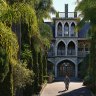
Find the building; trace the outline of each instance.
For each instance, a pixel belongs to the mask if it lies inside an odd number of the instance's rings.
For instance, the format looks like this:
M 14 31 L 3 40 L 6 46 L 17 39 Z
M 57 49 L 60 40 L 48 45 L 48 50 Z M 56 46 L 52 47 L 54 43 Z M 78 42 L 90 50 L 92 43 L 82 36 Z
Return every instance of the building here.
M 89 23 L 86 23 L 83 27 L 79 32 L 76 32 L 75 27 L 76 26 L 78 22 L 77 23 L 78 19 L 77 14 L 76 12 L 68 12 L 68 4 L 65 4 L 65 12 L 59 12 L 58 17 L 54 18 L 53 17 L 53 22 L 55 23 L 50 23 L 48 24 L 52 27 L 53 31 L 53 39 L 48 52 L 48 71 L 54 72 L 56 78 L 57 77 L 64 77 L 65 74 L 66 76 L 66 74 L 72 77 L 78 77 L 79 73 L 80 75 L 79 70 L 80 64 L 83 60 L 86 55 L 89 54 L 90 43 L 87 37 L 88 33 L 88 30 L 90 26 Z

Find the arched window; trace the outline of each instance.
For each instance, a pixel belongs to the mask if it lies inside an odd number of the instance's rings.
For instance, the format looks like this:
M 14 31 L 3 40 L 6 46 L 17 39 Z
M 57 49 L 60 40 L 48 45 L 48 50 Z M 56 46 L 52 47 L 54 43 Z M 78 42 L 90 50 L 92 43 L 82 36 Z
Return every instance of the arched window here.
M 57 55 L 65 55 L 65 45 L 62 41 L 58 44 L 57 51 Z
M 75 35 L 75 24 L 73 22 L 71 25 L 71 34 L 70 32 L 71 36 L 73 36 Z
M 66 22 L 64 26 L 64 35 L 67 36 L 69 35 L 69 26 L 67 22 Z
M 62 26 L 61 22 L 59 22 L 57 28 L 57 34 L 58 36 L 62 36 Z
M 70 55 L 75 55 L 76 51 L 75 53 L 75 46 L 74 42 L 71 41 L 68 45 L 68 47 L 67 54 Z

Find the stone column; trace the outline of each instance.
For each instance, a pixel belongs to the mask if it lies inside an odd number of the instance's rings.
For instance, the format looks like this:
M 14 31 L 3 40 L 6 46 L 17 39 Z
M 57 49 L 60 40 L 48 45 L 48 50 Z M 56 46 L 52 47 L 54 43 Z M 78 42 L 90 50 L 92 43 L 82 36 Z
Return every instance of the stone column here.
M 67 56 L 67 43 L 65 46 L 65 56 Z
M 55 37 L 57 37 L 57 23 L 55 26 Z
M 57 65 L 55 65 L 55 77 L 57 77 Z
M 64 37 L 64 24 L 62 24 L 62 37 Z
M 78 66 L 76 62 L 75 67 L 75 76 L 77 79 L 78 75 Z
M 71 37 L 71 24 L 69 22 L 69 37 Z
M 76 57 L 78 54 L 78 44 L 76 43 L 75 47 Z
M 57 56 L 57 47 L 56 44 L 54 50 L 55 48 L 55 56 Z

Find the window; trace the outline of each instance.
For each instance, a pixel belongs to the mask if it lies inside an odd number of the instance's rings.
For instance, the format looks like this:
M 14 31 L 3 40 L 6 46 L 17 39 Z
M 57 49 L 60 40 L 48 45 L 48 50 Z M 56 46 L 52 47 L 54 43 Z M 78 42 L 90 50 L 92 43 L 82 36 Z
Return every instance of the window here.
M 64 35 L 67 36 L 69 35 L 69 27 L 68 23 L 65 23 L 64 28 Z

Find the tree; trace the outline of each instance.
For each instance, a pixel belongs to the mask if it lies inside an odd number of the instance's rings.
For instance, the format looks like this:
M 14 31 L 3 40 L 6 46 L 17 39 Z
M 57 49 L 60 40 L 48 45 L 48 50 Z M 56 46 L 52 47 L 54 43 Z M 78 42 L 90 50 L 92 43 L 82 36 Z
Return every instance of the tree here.
M 95 79 L 96 75 L 96 72 L 94 68 L 95 66 L 96 68 L 96 57 L 95 59 L 96 55 L 96 51 L 95 53 L 96 48 L 95 44 L 96 46 L 96 36 L 95 38 L 96 34 L 96 27 L 95 29 L 96 25 L 95 22 L 96 24 L 96 1 L 94 0 L 83 0 L 79 2 L 76 8 L 77 11 L 78 9 L 81 13 L 84 21 L 90 21 L 91 27 L 91 41 L 90 39 L 91 42 L 90 55 L 89 69 L 88 72 L 89 70 L 88 75 L 91 75 L 91 77 L 93 81 L 92 80 L 91 85 L 93 82 L 94 86 L 94 90 L 93 88 L 94 92 L 96 89 L 96 77 Z

